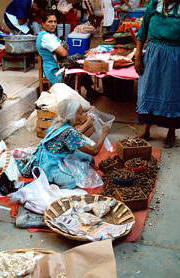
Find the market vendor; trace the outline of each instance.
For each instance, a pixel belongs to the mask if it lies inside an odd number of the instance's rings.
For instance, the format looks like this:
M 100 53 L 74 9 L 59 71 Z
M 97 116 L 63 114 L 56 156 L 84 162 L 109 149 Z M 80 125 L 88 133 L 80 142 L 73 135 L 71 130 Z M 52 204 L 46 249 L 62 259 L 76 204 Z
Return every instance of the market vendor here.
M 68 56 L 68 52 L 67 50 L 62 44 L 61 40 L 54 34 L 56 30 L 57 24 L 57 20 L 56 16 L 53 11 L 50 11 L 45 13 L 42 17 L 42 31 L 40 32 L 39 33 L 37 37 L 36 44 L 38 52 L 42 58 L 43 63 L 43 67 L 44 73 L 46 77 L 52 85 L 56 83 L 63 82 L 63 72 L 60 71 L 60 65 L 57 60 L 57 56 L 64 57 Z
M 114 9 L 114 19 L 112 24 L 110 28 L 110 32 L 115 33 L 117 30 L 120 24 L 127 15 L 127 10 L 130 9 L 131 9 L 131 5 L 130 5 L 128 0 L 110 0 L 112 1 L 112 5 Z
M 18 162 L 19 170 L 23 176 L 30 176 L 33 166 L 38 166 L 43 169 L 50 183 L 54 183 L 60 186 L 68 188 L 73 188 L 76 186 L 74 178 L 70 171 L 69 167 L 74 165 L 74 163 L 85 168 L 83 174 L 86 179 L 87 173 L 93 163 L 93 156 L 99 152 L 109 131 L 109 126 L 106 125 L 102 127 L 102 132 L 98 139 L 97 143 L 91 146 L 83 136 L 82 134 L 87 128 L 93 124 L 93 119 L 84 112 L 78 100 L 70 99 L 66 99 L 61 104 L 59 110 L 59 114 L 55 123 L 51 128 L 49 128 L 46 136 L 40 143 L 36 150 L 28 159 Z M 74 127 L 81 124 L 80 132 Z M 69 165 L 65 162 L 69 159 Z M 87 167 L 83 166 L 85 162 Z
M 29 19 L 36 14 L 38 15 L 45 9 L 47 5 L 47 1 L 45 0 L 12 0 L 10 4 L 8 6 L 5 11 L 4 18 L 4 20 L 7 26 L 10 30 L 11 32 L 15 33 L 19 33 L 28 34 L 30 31 L 29 23 Z
M 61 69 L 60 62 L 58 62 L 59 58 L 68 56 L 68 52 L 67 50 L 62 44 L 61 40 L 54 34 L 56 30 L 57 24 L 57 19 L 55 13 L 52 11 L 48 11 L 42 15 L 42 31 L 38 34 L 36 42 L 37 49 L 40 56 L 42 57 L 44 74 L 49 81 L 51 85 L 53 85 L 60 82 L 64 82 L 64 73 Z M 96 92 L 94 91 L 92 87 L 93 83 L 91 77 L 86 74 L 82 76 L 81 82 L 81 86 L 84 86 L 87 92 L 86 94 L 88 97 L 89 102 L 91 100 L 91 96 L 96 96 Z

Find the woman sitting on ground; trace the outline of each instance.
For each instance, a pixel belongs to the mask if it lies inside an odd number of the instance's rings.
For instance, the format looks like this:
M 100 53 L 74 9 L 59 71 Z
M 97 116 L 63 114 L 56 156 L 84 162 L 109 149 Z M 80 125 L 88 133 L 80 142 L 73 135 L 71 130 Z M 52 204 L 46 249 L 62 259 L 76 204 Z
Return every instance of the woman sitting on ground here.
M 60 110 L 60 115 L 54 125 L 50 128 L 49 128 L 46 136 L 40 143 L 31 158 L 25 161 L 18 163 L 20 171 L 23 176 L 30 176 L 33 166 L 38 166 L 43 169 L 50 183 L 54 183 L 60 186 L 68 188 L 74 188 L 76 185 L 75 181 L 69 170 L 65 160 L 66 158 L 70 158 L 72 163 L 74 160 L 76 163 L 87 162 L 87 164 L 92 165 L 94 162 L 93 156 L 98 154 L 109 131 L 109 126 L 103 126 L 102 133 L 98 140 L 96 144 L 92 146 L 84 139 L 82 134 L 87 128 L 93 124 L 93 119 L 85 114 L 79 102 L 71 99 L 72 100 L 63 100 Z M 80 132 L 74 127 L 81 124 Z

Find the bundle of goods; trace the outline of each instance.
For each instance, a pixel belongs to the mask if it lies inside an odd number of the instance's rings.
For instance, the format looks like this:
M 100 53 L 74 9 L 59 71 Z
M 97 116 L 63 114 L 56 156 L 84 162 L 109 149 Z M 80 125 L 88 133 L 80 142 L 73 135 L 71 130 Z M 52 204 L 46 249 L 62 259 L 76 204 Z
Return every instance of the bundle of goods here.
M 119 140 L 116 144 L 116 152 L 121 156 L 119 157 L 125 161 L 130 159 L 140 157 L 146 160 L 148 160 L 151 158 L 152 150 L 152 146 L 148 142 L 143 139 L 137 137 L 133 138 L 129 138 L 129 137 L 122 140 Z
M 113 68 L 117 69 L 117 68 L 129 66 L 133 65 L 135 63 L 129 58 L 124 56 L 118 55 L 111 55 L 111 60 L 113 60 L 114 61 Z
M 99 72 L 107 72 L 108 70 L 108 63 L 104 62 L 106 61 L 100 60 L 86 60 L 84 61 L 84 65 L 83 69 L 86 71 L 94 73 Z
M 120 44 L 116 44 L 114 47 L 114 49 L 126 49 L 133 50 L 136 46 L 134 42 L 130 42 L 132 43 Z
M 141 25 L 141 21 L 133 19 L 129 19 L 127 20 L 126 18 L 126 20 L 122 22 L 117 31 L 118 32 L 128 32 L 130 28 L 131 30 L 132 28 L 138 30 L 139 30 Z
M 54 202 L 46 209 L 45 214 L 45 223 L 54 231 L 70 239 L 84 241 L 92 241 L 106 239 L 110 238 L 115 239 L 123 236 L 130 232 L 134 223 L 134 217 L 132 213 L 128 207 L 121 202 L 116 200 L 113 198 L 106 197 L 99 195 L 87 195 L 83 196 L 72 196 L 68 198 L 63 198 Z

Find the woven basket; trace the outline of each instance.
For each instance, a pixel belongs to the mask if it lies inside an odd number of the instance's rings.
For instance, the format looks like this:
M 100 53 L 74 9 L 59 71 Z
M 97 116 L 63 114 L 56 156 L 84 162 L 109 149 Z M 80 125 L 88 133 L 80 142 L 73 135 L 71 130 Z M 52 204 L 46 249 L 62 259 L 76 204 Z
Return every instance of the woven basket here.
M 65 237 L 73 240 L 84 241 L 88 241 L 87 239 L 74 235 L 69 234 L 61 231 L 60 230 L 55 228 L 50 224 L 48 220 L 52 221 L 59 216 L 69 209 L 73 207 L 72 202 L 75 201 L 84 201 L 88 204 L 93 203 L 99 201 L 112 200 L 113 198 L 100 195 L 86 195 L 82 196 L 71 196 L 66 198 L 62 198 L 54 202 L 49 206 L 46 208 L 44 218 L 45 218 L 45 222 L 49 228 L 53 230 L 55 232 Z M 115 224 L 124 224 L 129 223 L 135 220 L 135 219 L 131 211 L 123 202 L 119 201 L 118 202 L 114 208 L 108 214 L 103 217 L 103 220 L 108 223 Z M 122 237 L 129 233 L 131 231 L 129 230 L 120 236 Z

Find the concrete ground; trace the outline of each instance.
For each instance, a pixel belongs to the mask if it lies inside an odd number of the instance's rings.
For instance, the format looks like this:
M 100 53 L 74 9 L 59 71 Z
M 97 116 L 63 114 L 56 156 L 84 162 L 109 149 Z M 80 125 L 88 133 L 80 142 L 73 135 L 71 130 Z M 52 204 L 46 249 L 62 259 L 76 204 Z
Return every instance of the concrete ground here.
M 162 153 L 159 177 L 157 185 L 157 191 L 152 202 L 148 219 L 140 241 L 136 243 L 123 243 L 119 241 L 114 242 L 113 246 L 117 264 L 118 278 L 130 277 L 151 278 L 173 278 L 180 277 L 180 241 L 179 232 L 180 226 L 179 218 L 180 208 L 179 204 L 180 200 L 180 178 L 179 165 L 180 149 L 178 146 L 172 149 L 163 149 L 163 140 L 167 130 L 155 127 L 152 131 L 153 140 L 152 145 L 162 148 Z M 16 228 L 11 224 L 2 222 L 0 226 L 0 249 L 3 250 L 40 247 L 61 252 L 82 243 L 67 240 L 55 234 L 47 233 L 30 233 L 25 230 Z M 114 123 L 110 135 L 112 141 L 129 136 L 135 136 L 135 106 L 135 101 L 131 102 L 112 101 L 105 97 L 100 96 L 95 105 L 103 110 L 115 114 L 117 122 Z M 30 133 L 23 128 L 16 132 L 5 141 L 10 144 L 12 149 L 15 146 L 29 146 L 39 141 L 34 134 Z M 180 140 L 180 135 L 178 132 L 178 144 Z

